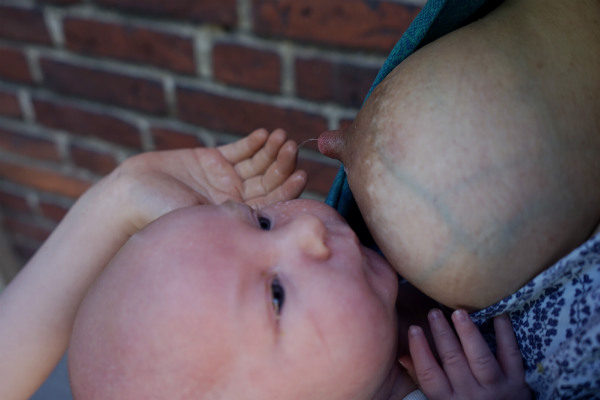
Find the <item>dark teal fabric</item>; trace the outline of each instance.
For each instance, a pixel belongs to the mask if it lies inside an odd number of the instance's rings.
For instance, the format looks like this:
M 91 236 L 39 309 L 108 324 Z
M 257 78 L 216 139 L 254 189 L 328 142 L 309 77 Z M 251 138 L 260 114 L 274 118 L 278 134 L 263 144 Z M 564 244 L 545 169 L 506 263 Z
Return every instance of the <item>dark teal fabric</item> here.
M 370 90 L 365 99 L 369 96 L 372 91 L 397 65 L 418 49 L 446 34 L 461 27 L 482 16 L 502 2 L 498 0 L 429 0 L 392 50 L 373 83 Z M 349 187 L 344 169 L 340 168 L 328 195 L 326 203 L 335 208 L 349 223 L 366 246 L 376 247 L 364 223 Z

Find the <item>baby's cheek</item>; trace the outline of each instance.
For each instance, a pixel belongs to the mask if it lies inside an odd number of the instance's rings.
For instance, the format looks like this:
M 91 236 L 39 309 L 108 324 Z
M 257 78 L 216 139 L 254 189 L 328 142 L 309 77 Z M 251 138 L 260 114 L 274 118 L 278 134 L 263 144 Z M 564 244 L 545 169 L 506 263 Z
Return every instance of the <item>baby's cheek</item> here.
M 361 382 L 361 386 L 365 393 L 370 393 L 378 387 L 386 376 L 395 360 L 397 335 L 396 326 L 389 318 L 386 311 L 375 305 L 379 301 L 366 300 L 361 304 L 357 304 L 354 308 L 354 323 L 347 333 L 346 340 L 347 348 L 346 359 L 338 365 L 344 369 L 344 378 L 354 382 Z M 372 307 L 365 307 L 371 303 Z
M 395 347 L 396 333 L 395 315 L 388 312 L 378 297 L 368 288 L 363 288 L 363 296 L 356 296 L 346 302 L 347 306 L 347 312 L 339 323 L 346 328 L 344 339 L 349 350 L 348 354 L 352 356 L 362 364 L 367 365 L 367 360 L 372 360 L 375 365 L 379 365 L 383 359 L 387 359 L 389 353 Z

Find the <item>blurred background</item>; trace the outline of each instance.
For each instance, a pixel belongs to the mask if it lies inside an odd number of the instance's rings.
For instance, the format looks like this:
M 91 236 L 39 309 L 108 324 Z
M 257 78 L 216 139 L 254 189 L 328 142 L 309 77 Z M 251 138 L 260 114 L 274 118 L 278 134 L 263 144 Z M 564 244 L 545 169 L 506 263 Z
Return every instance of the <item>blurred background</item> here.
M 257 128 L 284 128 L 297 142 L 316 137 L 324 130 L 347 126 L 352 121 L 387 54 L 423 6 L 424 0 L 13 0 L 0 0 L 0 290 L 36 251 L 79 195 L 124 159 L 139 152 L 198 146 L 214 146 L 233 141 Z M 300 150 L 299 167 L 305 169 L 310 177 L 305 197 L 324 199 L 340 165 L 318 154 L 314 141 Z M 70 398 L 65 391 L 66 371 L 63 363 L 45 389 L 35 399 Z

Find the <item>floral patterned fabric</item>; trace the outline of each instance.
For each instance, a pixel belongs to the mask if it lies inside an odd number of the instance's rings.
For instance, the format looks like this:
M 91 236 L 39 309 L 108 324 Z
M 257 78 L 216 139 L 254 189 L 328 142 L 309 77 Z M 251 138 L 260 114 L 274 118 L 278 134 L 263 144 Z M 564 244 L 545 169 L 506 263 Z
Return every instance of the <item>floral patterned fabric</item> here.
M 526 380 L 539 399 L 591 399 L 600 398 L 600 234 L 597 234 L 554 265 L 537 276 L 514 294 L 487 308 L 470 315 L 487 337 L 490 346 L 494 344 L 492 317 L 504 313 L 509 313 L 521 348 L 526 368 Z

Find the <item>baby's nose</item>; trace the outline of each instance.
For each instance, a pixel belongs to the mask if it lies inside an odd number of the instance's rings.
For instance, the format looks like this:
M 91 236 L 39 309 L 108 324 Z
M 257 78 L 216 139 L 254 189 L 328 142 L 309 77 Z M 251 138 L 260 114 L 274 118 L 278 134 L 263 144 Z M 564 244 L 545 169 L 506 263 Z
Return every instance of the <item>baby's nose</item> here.
M 321 260 L 325 260 L 329 258 L 331 253 L 326 243 L 327 237 L 327 229 L 323 222 L 316 216 L 309 214 L 304 214 L 297 217 L 293 222 L 292 237 L 290 238 L 296 242 L 300 250 L 305 254 L 315 259 Z

